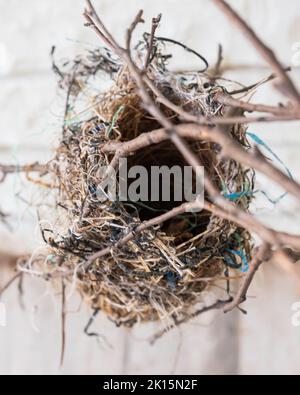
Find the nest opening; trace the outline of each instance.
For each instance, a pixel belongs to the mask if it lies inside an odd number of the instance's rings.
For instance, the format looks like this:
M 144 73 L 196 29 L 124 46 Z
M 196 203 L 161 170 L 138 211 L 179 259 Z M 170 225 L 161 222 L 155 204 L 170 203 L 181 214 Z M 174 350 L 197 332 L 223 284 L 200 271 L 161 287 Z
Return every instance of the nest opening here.
M 139 201 L 131 203 L 137 208 L 140 221 L 148 221 L 181 205 L 188 202 L 185 197 L 184 183 L 182 178 L 176 179 L 176 171 L 184 176 L 184 169 L 190 166 L 180 154 L 172 142 L 166 141 L 150 147 L 146 150 L 140 150 L 128 158 L 128 171 L 135 166 L 143 166 L 149 176 L 148 181 L 147 190 L 149 199 L 153 194 L 153 178 L 151 175 L 151 169 L 162 169 L 164 168 L 169 170 L 176 169 L 173 173 L 170 171 L 170 177 L 167 181 L 169 182 L 168 189 L 169 194 L 163 195 L 164 180 L 161 173 L 157 187 L 159 194 L 159 198 L 155 201 L 150 199 L 147 201 Z M 167 235 L 175 237 L 175 244 L 181 241 L 192 237 L 199 233 L 203 233 L 207 228 L 209 224 L 211 215 L 206 211 L 199 213 L 188 213 L 180 215 L 162 224 L 161 228 Z M 193 173 L 193 188 L 192 193 L 195 194 L 195 178 Z M 180 199 L 176 198 L 175 188 L 178 194 L 178 187 Z M 128 182 L 128 189 L 134 181 Z

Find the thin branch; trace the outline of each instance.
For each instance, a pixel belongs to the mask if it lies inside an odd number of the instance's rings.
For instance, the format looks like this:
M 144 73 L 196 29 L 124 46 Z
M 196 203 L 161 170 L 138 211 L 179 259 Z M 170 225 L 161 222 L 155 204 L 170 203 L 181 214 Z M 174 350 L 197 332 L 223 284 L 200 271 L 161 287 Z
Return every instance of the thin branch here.
M 224 307 L 223 311 L 226 313 L 230 312 L 239 306 L 247 300 L 247 294 L 250 287 L 257 271 L 258 271 L 263 262 L 270 259 L 270 255 L 271 253 L 270 249 L 270 245 L 265 243 L 259 248 L 258 248 L 250 265 L 249 271 L 245 277 L 241 286 L 237 294 L 233 300 Z
M 21 277 L 23 273 L 20 272 L 18 273 L 12 277 L 4 287 L 0 289 L 0 297 L 6 292 L 15 281 Z
M 232 210 L 225 210 L 211 203 L 207 203 L 207 205 L 205 205 L 205 209 L 222 218 L 237 224 L 247 229 L 255 234 L 262 240 L 273 245 L 275 247 L 281 248 L 283 246 L 289 246 L 299 251 L 300 249 L 300 236 L 293 235 L 283 232 L 276 231 L 272 229 L 267 227 L 251 215 L 233 205 L 231 206 Z
M 65 135 L 67 118 L 69 113 L 69 103 L 72 91 L 73 86 L 75 81 L 75 72 L 74 72 L 70 80 L 68 85 L 66 98 L 65 101 L 65 108 L 64 113 L 62 131 L 63 129 L 63 135 Z
M 6 222 L 8 215 L 9 214 L 4 213 L 0 208 L 0 221 L 6 224 L 7 224 Z
M 233 91 L 227 92 L 231 95 L 235 95 L 245 93 L 250 91 L 268 82 L 272 81 L 277 78 L 278 78 L 276 74 L 271 74 L 270 76 L 265 79 L 261 82 L 253 84 L 249 86 L 244 87 L 246 88 L 237 89 Z M 292 71 L 292 69 L 291 67 L 287 67 L 283 70 L 287 73 Z
M 143 223 L 138 226 L 133 230 L 130 230 L 129 233 L 111 246 L 104 249 L 94 254 L 89 257 L 87 263 L 84 267 L 86 271 L 95 260 L 100 258 L 111 253 L 112 248 L 120 248 L 125 245 L 136 237 L 136 235 L 154 226 L 159 225 L 167 221 L 184 213 L 189 212 L 196 209 L 202 209 L 203 207 L 197 200 L 192 202 L 183 204 L 161 215 Z
M 293 252 L 292 254 L 288 251 L 285 249 L 276 250 L 273 254 L 272 260 L 292 278 L 296 280 L 298 287 L 300 283 L 300 270 L 299 266 L 295 264 L 300 259 L 295 259 L 295 255 L 297 255 L 297 253 Z M 299 249 L 296 250 L 299 251 Z
M 127 36 L 126 47 L 128 52 L 132 51 L 131 50 L 131 45 L 132 35 L 138 24 L 143 23 L 145 22 L 143 18 L 142 19 L 143 14 L 143 10 L 140 10 L 136 17 L 135 18 L 127 32 Z
M 267 243 L 271 243 L 280 248 L 281 245 L 288 245 L 300 251 L 300 237 L 294 236 L 281 232 L 276 232 L 265 226 L 249 214 L 240 209 L 234 205 L 230 205 L 231 210 L 226 211 L 208 202 L 204 202 L 204 204 L 196 200 L 189 203 L 185 203 L 163 214 L 141 224 L 134 229 L 129 229 L 129 232 L 117 242 L 106 248 L 88 257 L 84 269 L 88 270 L 91 265 L 95 260 L 111 253 L 112 249 L 122 247 L 132 240 L 140 233 L 154 226 L 163 224 L 164 222 L 173 218 L 181 214 L 195 210 L 200 210 L 204 209 L 219 217 L 230 221 L 239 225 L 247 228 L 260 237 Z
M 292 122 L 300 120 L 300 114 L 294 115 L 295 114 L 290 114 L 274 116 L 269 116 L 261 115 L 250 117 L 241 116 L 221 117 L 215 117 L 207 118 L 196 116 L 186 113 L 182 118 L 183 121 L 195 123 L 199 125 L 205 126 L 228 125 L 246 125 L 256 123 L 264 123 L 287 122 Z M 157 101 L 160 102 L 160 100 Z
M 158 340 L 165 334 L 171 330 L 178 326 L 186 323 L 192 319 L 197 317 L 210 311 L 222 310 L 224 313 L 228 313 L 232 311 L 236 308 L 240 308 L 240 305 L 247 300 L 247 294 L 249 289 L 258 270 L 264 261 L 269 261 L 272 257 L 273 253 L 272 253 L 270 245 L 265 243 L 258 248 L 257 249 L 255 255 L 251 263 L 249 271 L 245 277 L 239 290 L 234 298 L 230 298 L 224 301 L 220 300 L 212 305 L 198 310 L 194 313 L 185 317 L 180 320 L 176 320 L 169 328 L 165 328 L 155 334 L 150 340 L 150 344 L 154 344 Z
M 295 116 L 299 115 L 299 112 L 294 114 L 290 114 L 292 113 L 287 109 L 283 107 L 278 107 L 260 104 L 255 104 L 247 102 L 242 101 L 223 94 L 216 94 L 214 98 L 217 101 L 225 105 L 230 106 L 236 108 L 244 109 L 245 111 L 252 112 L 258 112 L 269 113 L 280 116 L 285 115 L 291 115 Z
M 224 59 L 223 58 L 223 48 L 221 44 L 219 44 L 218 49 L 218 56 L 216 64 L 212 73 L 211 81 L 214 83 L 218 78 L 221 74 L 221 69 L 222 63 Z
M 256 151 L 248 151 L 224 132 L 215 128 L 209 128 L 198 126 L 194 124 L 181 124 L 173 128 L 181 140 L 184 138 L 188 138 L 196 140 L 210 141 L 220 144 L 222 148 L 222 155 L 229 157 L 246 166 L 251 167 L 259 171 L 275 182 L 279 184 L 288 192 L 300 200 L 300 185 L 279 169 L 275 167 L 266 159 Z M 147 146 L 160 143 L 169 138 L 169 133 L 164 129 L 159 129 L 154 131 L 142 134 L 135 139 L 122 144 L 109 143 L 102 147 L 103 152 L 111 152 L 117 149 L 117 157 L 120 158 Z M 202 166 L 197 161 L 197 166 Z M 114 162 L 117 162 L 117 158 L 114 158 Z M 191 157 L 187 160 L 191 162 Z
M 252 44 L 257 51 L 261 55 L 274 71 L 275 74 L 279 77 L 281 82 L 280 91 L 288 95 L 293 101 L 296 107 L 300 108 L 300 95 L 294 84 L 285 71 L 283 67 L 272 50 L 262 42 L 262 41 L 253 30 L 232 8 L 226 1 L 222 0 L 213 0 L 214 4 L 215 3 L 234 25 L 236 25 L 239 29 L 248 39 Z
M 227 300 L 219 300 L 215 303 L 210 306 L 202 308 L 189 315 L 188 315 L 183 318 L 179 320 L 175 320 L 174 324 L 171 325 L 166 328 L 163 329 L 150 338 L 150 344 L 153 345 L 158 340 L 173 329 L 183 324 L 184 324 L 193 319 L 208 312 L 218 310 L 222 310 L 227 304 L 232 302 L 232 298 L 231 298 Z
M 46 174 L 48 171 L 48 164 L 43 165 L 37 162 L 32 164 L 19 166 L 20 165 L 6 165 L 0 164 L 0 183 L 5 181 L 6 177 L 11 174 L 24 173 L 35 173 Z
M 120 48 L 113 37 L 102 22 L 97 13 L 91 1 L 92 0 L 86 0 L 87 8 L 88 9 L 84 12 L 84 16 L 88 22 L 86 23 L 90 23 L 90 27 L 95 30 L 98 35 L 99 33 L 108 46 L 118 54 Z M 100 28 L 100 29 L 96 27 L 97 23 Z
M 236 308 L 240 308 L 240 305 L 247 300 L 247 294 L 256 274 L 263 262 L 267 262 L 275 258 L 278 259 L 278 255 L 285 257 L 285 261 L 288 265 L 294 265 L 288 258 L 288 254 L 287 250 L 283 250 L 275 252 L 272 252 L 270 244 L 264 243 L 257 249 L 254 257 L 250 265 L 250 268 L 243 281 L 235 297 L 227 300 L 219 300 L 212 305 L 198 310 L 194 313 L 186 316 L 180 320 L 176 320 L 171 326 L 163 329 L 150 338 L 150 344 L 154 344 L 158 340 L 166 333 L 178 326 L 184 324 L 197 317 L 210 311 L 222 310 L 224 313 L 228 313 L 232 311 Z M 289 252 L 292 256 L 294 253 Z
M 154 45 L 154 41 L 156 30 L 158 29 L 159 25 L 160 22 L 162 18 L 162 14 L 159 14 L 157 17 L 152 19 L 152 24 L 149 42 L 148 45 L 148 49 L 145 62 L 145 70 L 149 66 L 151 61 Z
M 109 38 L 104 34 L 101 31 L 96 25 L 94 20 L 92 16 L 86 12 L 85 11 L 84 16 L 87 22 L 86 25 L 87 27 L 91 27 L 96 33 L 96 34 L 100 36 L 104 43 L 110 48 L 114 49 L 112 44 Z
M 216 100 L 220 99 L 220 102 L 224 101 L 224 104 L 229 103 L 227 104 L 237 108 L 242 108 L 249 111 L 257 111 L 273 113 L 277 115 L 271 117 L 267 116 L 245 117 L 244 116 L 240 117 L 235 116 L 233 117 L 214 117 L 206 118 L 208 117 L 194 115 L 187 112 L 182 108 L 173 103 L 168 98 L 167 99 L 148 76 L 144 76 L 144 80 L 147 85 L 155 95 L 158 103 L 160 103 L 169 108 L 180 116 L 182 120 L 202 125 L 229 125 L 244 124 L 264 122 L 289 121 L 294 121 L 300 118 L 300 111 L 291 111 L 283 107 L 265 106 L 266 105 L 248 103 L 233 99 L 222 93 L 215 94 Z

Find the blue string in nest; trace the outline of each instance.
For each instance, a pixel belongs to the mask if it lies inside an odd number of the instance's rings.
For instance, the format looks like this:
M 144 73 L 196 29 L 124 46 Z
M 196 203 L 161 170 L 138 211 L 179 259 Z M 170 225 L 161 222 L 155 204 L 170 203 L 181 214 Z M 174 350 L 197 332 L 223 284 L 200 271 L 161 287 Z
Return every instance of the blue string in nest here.
M 247 259 L 243 251 L 239 250 L 225 249 L 225 252 L 227 252 L 237 256 L 241 258 L 242 262 L 242 264 L 241 265 L 236 263 L 229 255 L 224 255 L 224 257 L 226 264 L 230 267 L 234 269 L 238 269 L 242 272 L 244 273 L 248 272 L 249 268 L 249 264 Z
M 278 204 L 281 200 L 285 198 L 288 194 L 287 192 L 284 193 L 277 198 L 273 200 L 265 191 L 261 190 L 250 191 L 248 190 L 238 192 L 232 193 L 224 193 L 224 197 L 232 201 L 235 201 L 241 198 L 246 197 L 252 197 L 258 193 L 262 193 L 268 200 L 270 202 L 274 205 Z M 289 169 L 276 153 L 263 141 L 260 137 L 253 133 L 247 132 L 246 134 L 258 145 L 262 147 L 269 152 L 274 159 L 283 166 L 290 179 L 293 179 L 293 175 Z

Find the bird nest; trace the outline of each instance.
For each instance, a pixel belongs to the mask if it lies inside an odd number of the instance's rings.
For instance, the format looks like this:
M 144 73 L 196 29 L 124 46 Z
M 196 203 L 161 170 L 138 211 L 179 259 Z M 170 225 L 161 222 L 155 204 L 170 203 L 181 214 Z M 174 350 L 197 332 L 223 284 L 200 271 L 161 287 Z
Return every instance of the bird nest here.
M 109 144 L 129 142 L 141 135 L 160 128 L 159 122 L 151 116 L 141 104 L 140 96 L 126 66 L 122 65 L 108 50 L 97 50 L 59 68 L 54 61 L 53 66 L 60 79 L 60 87 L 67 91 L 66 115 L 60 143 L 55 156 L 49 167 L 55 184 L 56 224 L 52 230 L 42 230 L 50 250 L 46 264 L 47 268 L 59 268 L 67 280 L 73 280 L 83 296 L 94 309 L 102 311 L 119 326 L 131 327 L 137 323 L 161 320 L 181 320 L 193 315 L 197 305 L 203 301 L 204 291 L 210 292 L 220 279 L 227 282 L 227 292 L 233 278 L 240 277 L 247 268 L 247 262 L 251 257 L 251 239 L 248 231 L 205 210 L 197 212 L 185 212 L 158 224 L 150 225 L 153 219 L 172 210 L 185 202 L 171 201 L 124 201 L 99 198 L 97 187 L 107 175 L 101 175 L 98 169 L 111 163 L 115 154 L 104 149 Z M 226 95 L 227 90 L 216 81 L 211 82 L 206 73 L 177 73 L 167 70 L 168 57 L 158 50 L 151 64 L 151 77 L 156 86 L 170 101 L 191 113 L 208 117 L 223 116 L 225 106 L 213 98 L 220 91 Z M 220 145 L 211 142 L 186 140 L 188 145 L 201 161 L 207 175 L 228 199 L 232 199 L 246 211 L 249 207 L 254 180 L 254 173 L 233 160 L 224 158 L 220 154 Z M 142 165 L 149 169 L 153 166 L 178 166 L 182 169 L 187 163 L 170 141 L 165 141 L 135 150 L 128 155 L 128 167 Z M 245 147 L 249 147 L 246 136 L 246 129 L 242 126 L 231 126 L 231 136 Z M 160 110 L 176 125 L 180 124 L 180 116 L 160 103 Z M 111 86 L 104 92 L 100 89 L 100 80 L 105 77 Z M 150 223 L 142 232 L 136 232 L 139 225 Z M 141 57 L 143 49 L 138 48 L 137 57 Z M 84 112 L 79 109 L 84 101 Z

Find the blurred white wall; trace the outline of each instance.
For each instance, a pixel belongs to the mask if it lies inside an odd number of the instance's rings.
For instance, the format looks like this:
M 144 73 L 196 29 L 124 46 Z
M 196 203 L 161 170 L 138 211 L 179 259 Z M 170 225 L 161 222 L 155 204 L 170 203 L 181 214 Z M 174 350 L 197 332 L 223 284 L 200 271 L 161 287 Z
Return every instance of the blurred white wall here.
M 243 317 L 237 311 L 225 317 L 219 313 L 209 315 L 165 336 L 156 346 L 150 347 L 145 339 L 155 330 L 153 325 L 139 328 L 132 332 L 117 329 L 102 316 L 94 323 L 97 330 L 105 336 L 111 345 L 96 346 L 95 339 L 84 336 L 83 329 L 91 313 L 83 306 L 77 314 L 78 300 L 71 300 L 69 310 L 66 360 L 63 369 L 58 370 L 60 339 L 59 306 L 52 291 L 33 278 L 25 281 L 25 310 L 20 307 L 15 287 L 10 290 L 3 299 L 7 308 L 7 328 L 0 327 L 0 373 L 157 373 L 193 373 L 300 374 L 300 329 L 291 326 L 292 304 L 300 300 L 293 283 L 275 267 L 271 266 L 261 270 L 250 293 L 254 298 L 247 301 L 248 317 Z M 60 130 L 63 98 L 58 95 L 55 78 L 51 71 L 49 53 L 52 45 L 56 45 L 58 58 L 71 57 L 85 48 L 97 45 L 98 41 L 92 32 L 83 26 L 84 0 L 0 0 L 0 163 L 25 163 L 49 159 Z M 163 12 L 160 34 L 177 39 L 201 52 L 212 63 L 216 60 L 218 42 L 223 45 L 226 66 L 239 66 L 227 75 L 246 83 L 255 82 L 270 72 L 248 43 L 209 0 L 163 0 L 94 0 L 108 26 L 121 42 L 124 38 L 124 31 L 140 8 L 145 9 L 146 27 L 139 27 L 140 33 L 150 26 L 151 17 Z M 300 9 L 298 0 L 230 0 L 232 4 L 268 43 L 274 47 L 281 60 L 288 65 L 292 62 L 292 46 L 300 40 Z M 15 254 L 31 251 L 40 245 L 34 203 L 39 196 L 33 186 L 29 191 L 23 179 L 15 177 L 0 187 L 0 207 L 12 215 L 13 230 L 0 227 L 0 251 Z M 284 161 L 296 178 L 300 180 L 300 136 L 298 123 L 283 123 L 274 125 L 252 125 L 249 130 L 260 135 Z M 275 208 L 260 196 L 253 209 L 262 220 L 284 230 L 300 232 L 299 207 L 289 196 Z M 282 100 L 270 85 L 257 92 L 253 100 L 272 103 Z M 178 68 L 196 68 L 195 60 L 184 56 L 176 60 Z M 281 193 L 267 180 L 260 178 L 258 183 L 275 196 Z M 6 270 L 0 272 L 0 283 L 4 283 L 12 275 Z M 300 73 L 296 69 L 292 75 L 299 82 Z M 255 69 L 244 69 L 251 64 Z

